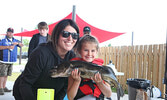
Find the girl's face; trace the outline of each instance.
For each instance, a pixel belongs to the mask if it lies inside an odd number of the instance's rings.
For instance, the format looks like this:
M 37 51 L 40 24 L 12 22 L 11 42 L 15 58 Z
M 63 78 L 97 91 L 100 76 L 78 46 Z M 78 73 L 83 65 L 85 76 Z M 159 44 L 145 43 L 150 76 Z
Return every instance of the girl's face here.
M 77 41 L 77 39 L 73 39 L 71 35 L 71 34 L 67 37 L 63 37 L 62 34 L 64 33 L 60 33 L 58 41 L 58 49 L 62 52 L 67 52 L 73 48 Z M 66 26 L 66 27 L 63 31 L 69 32 L 72 33 L 77 33 L 77 32 L 73 27 L 69 25 L 70 26 Z
M 97 53 L 98 52 L 96 47 L 98 46 L 94 43 L 92 42 L 86 42 L 84 43 L 83 43 L 81 48 L 80 55 L 84 60 L 88 62 L 92 62 L 96 57 Z

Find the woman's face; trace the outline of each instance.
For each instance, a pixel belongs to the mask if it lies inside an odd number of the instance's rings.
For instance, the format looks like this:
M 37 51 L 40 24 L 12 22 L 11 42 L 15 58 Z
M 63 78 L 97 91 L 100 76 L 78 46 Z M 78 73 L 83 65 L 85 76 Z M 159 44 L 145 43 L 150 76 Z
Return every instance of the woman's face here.
M 77 41 L 77 39 L 73 39 L 71 35 L 67 36 L 69 37 L 64 37 L 63 38 L 62 33 L 60 33 L 58 43 L 58 47 L 60 51 L 61 49 L 61 52 L 66 52 L 72 49 L 76 43 Z M 73 27 L 69 25 L 70 26 L 66 26 L 66 28 L 62 31 L 64 31 L 72 33 L 77 33 L 77 32 Z

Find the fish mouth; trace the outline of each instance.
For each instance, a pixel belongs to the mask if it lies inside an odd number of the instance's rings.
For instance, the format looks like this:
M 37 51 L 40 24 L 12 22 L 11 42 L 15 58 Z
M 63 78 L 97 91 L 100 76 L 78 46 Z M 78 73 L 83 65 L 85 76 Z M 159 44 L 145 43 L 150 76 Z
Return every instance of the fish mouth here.
M 53 69 L 51 72 L 51 77 L 55 78 L 58 77 L 68 77 L 71 73 L 71 72 L 70 68 L 69 68 L 65 70 L 61 70 Z
M 57 73 L 57 69 L 51 69 L 50 72 L 52 74 Z
M 51 77 L 55 78 L 58 77 L 66 77 L 68 76 L 64 73 L 52 73 Z
M 51 68 L 50 72 L 57 72 L 58 66 L 55 66 Z

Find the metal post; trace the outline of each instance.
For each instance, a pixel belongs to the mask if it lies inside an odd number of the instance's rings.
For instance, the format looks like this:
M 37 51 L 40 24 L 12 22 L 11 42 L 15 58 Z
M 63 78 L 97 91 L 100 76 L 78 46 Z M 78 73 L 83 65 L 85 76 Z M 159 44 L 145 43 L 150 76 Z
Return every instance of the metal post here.
M 19 62 L 19 66 L 21 64 L 22 52 L 22 47 L 20 47 L 20 51 Z M 21 32 L 23 32 L 23 28 L 21 28 Z M 21 37 L 21 44 L 22 42 L 22 35 Z
M 133 45 L 134 33 L 132 31 L 132 40 L 131 44 L 133 47 Z
M 72 20 L 76 22 L 76 7 L 77 6 L 73 5 L 72 18 Z

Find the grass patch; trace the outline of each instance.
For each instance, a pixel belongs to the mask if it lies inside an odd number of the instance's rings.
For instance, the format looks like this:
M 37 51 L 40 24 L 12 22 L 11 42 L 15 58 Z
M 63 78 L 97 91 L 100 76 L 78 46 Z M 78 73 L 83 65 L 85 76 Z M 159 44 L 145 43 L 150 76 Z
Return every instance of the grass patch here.
M 12 75 L 10 77 L 9 75 L 7 81 L 15 81 L 21 73 L 22 72 L 12 72 Z M 26 64 L 26 63 L 25 59 L 20 59 L 22 60 L 21 63 L 22 66 L 25 66 Z M 16 63 L 13 63 L 13 66 L 18 65 L 20 65 L 17 61 Z M 18 58 L 17 60 L 19 60 Z
M 21 73 L 22 72 L 13 72 L 11 76 L 8 76 L 7 82 L 8 81 L 15 81 L 17 78 Z
M 116 88 L 115 87 L 111 87 L 112 91 L 112 92 L 116 92 Z
M 21 62 L 21 65 L 22 65 L 25 66 L 27 62 Z M 19 63 L 13 63 L 13 67 L 15 65 L 20 65 Z
M 112 91 L 112 92 L 116 93 L 116 88 L 115 87 L 111 87 Z M 128 91 L 126 90 L 125 89 L 124 94 L 128 94 Z
M 28 46 L 23 46 L 22 48 L 22 52 L 27 52 L 28 50 Z M 20 51 L 20 48 L 18 46 L 18 50 L 17 52 L 19 55 Z

